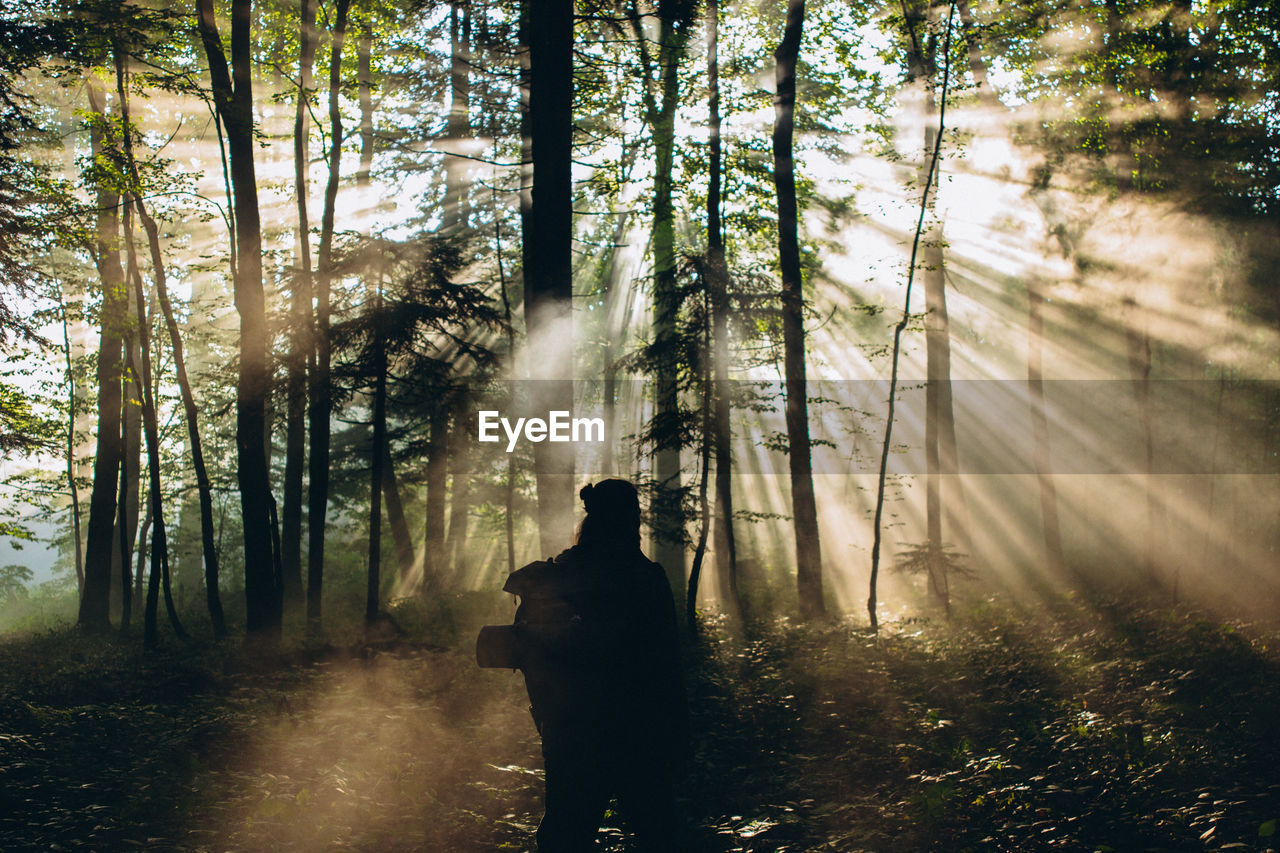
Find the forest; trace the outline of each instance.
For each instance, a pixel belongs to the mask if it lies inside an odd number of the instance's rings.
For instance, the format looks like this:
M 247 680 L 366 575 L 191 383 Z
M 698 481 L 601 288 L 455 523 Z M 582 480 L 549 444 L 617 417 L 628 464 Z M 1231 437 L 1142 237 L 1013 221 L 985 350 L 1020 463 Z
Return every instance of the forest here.
M 535 850 L 544 762 L 520 676 L 475 664 L 479 627 L 513 621 L 507 574 L 573 545 L 583 484 L 622 477 L 641 490 L 645 554 L 663 567 L 676 601 L 693 749 L 676 801 L 695 851 L 1273 850 L 1280 806 L 1280 7 L 1229 0 L 258 0 L 0 0 L 0 850 Z M 607 812 L 599 850 L 640 850 L 624 816 Z

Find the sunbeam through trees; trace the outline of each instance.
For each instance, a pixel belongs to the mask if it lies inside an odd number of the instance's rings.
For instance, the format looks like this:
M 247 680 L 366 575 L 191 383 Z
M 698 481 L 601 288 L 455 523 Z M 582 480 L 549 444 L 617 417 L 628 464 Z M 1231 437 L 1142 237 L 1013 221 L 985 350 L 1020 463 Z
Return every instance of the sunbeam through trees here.
M 0 849 L 534 849 L 546 778 L 520 678 L 470 659 L 479 628 L 523 620 L 503 583 L 523 565 L 601 565 L 565 595 L 597 667 L 626 608 L 580 606 L 622 563 L 660 566 L 673 595 L 693 735 L 674 800 L 690 850 L 1273 849 L 1280 814 L 1275 745 L 1280 586 L 1280 11 L 1222 0 L 910 0 L 866 4 L 822 0 L 190 0 L 0 0 L 0 787 Z M 642 554 L 582 550 L 579 487 L 618 478 L 640 493 Z M 627 792 L 596 835 L 598 850 L 646 850 L 626 815 Z

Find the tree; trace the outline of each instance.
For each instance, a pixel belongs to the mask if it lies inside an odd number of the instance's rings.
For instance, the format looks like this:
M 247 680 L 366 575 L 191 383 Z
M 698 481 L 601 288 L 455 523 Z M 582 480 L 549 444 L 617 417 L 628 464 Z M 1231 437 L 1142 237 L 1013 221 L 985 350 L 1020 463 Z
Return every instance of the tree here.
M 690 37 L 696 5 L 688 0 L 658 0 L 652 12 L 656 20 L 658 56 L 655 67 L 650 48 L 649 22 L 643 18 L 634 2 L 628 6 L 628 16 L 640 56 L 645 121 L 651 134 L 654 156 L 651 238 L 654 353 L 657 358 L 654 383 L 655 433 L 677 435 L 678 408 L 676 351 L 679 346 L 676 331 L 679 302 L 676 280 L 675 206 L 673 172 L 676 147 L 675 120 L 680 101 L 680 69 Z M 679 442 L 660 440 L 654 448 L 653 482 L 649 522 L 654 534 L 654 559 L 664 567 L 676 598 L 677 612 L 682 612 L 685 577 L 683 496 Z
M 330 121 L 327 182 L 324 194 L 315 293 L 315 317 L 313 327 L 315 354 L 315 365 L 310 377 L 309 400 L 310 452 L 309 458 L 307 612 L 308 633 L 316 638 L 321 634 L 326 523 L 329 496 L 331 415 L 333 407 L 331 376 L 332 345 L 330 340 L 331 288 L 334 269 L 333 239 L 337 196 L 339 187 L 343 129 L 339 98 L 341 87 L 342 57 L 350 0 L 337 0 L 332 31 L 329 64 L 329 115 Z
M 773 155 L 778 204 L 779 260 L 782 277 L 782 306 L 786 415 L 800 611 L 806 619 L 825 616 L 821 552 L 812 477 L 803 319 L 804 308 L 793 151 L 796 73 L 804 15 L 804 0 L 788 0 L 784 36 L 775 52 L 776 72 L 775 124 L 773 135 Z
M 525 75 L 528 97 L 523 133 L 528 145 L 531 184 L 522 195 L 522 250 L 524 289 L 524 307 L 531 385 L 530 404 L 536 413 L 573 409 L 572 289 L 572 202 L 573 0 L 553 0 L 535 5 L 528 0 L 521 5 L 522 39 L 527 48 L 528 61 Z M 538 523 L 542 552 L 550 557 L 568 546 L 574 507 L 574 462 L 571 444 L 542 442 L 533 447 L 538 500 Z
M 731 613 L 737 609 L 739 600 L 736 548 L 733 520 L 730 402 L 728 327 L 729 306 L 727 269 L 721 213 L 722 150 L 718 52 L 719 0 L 708 0 L 706 11 L 706 44 L 708 68 L 709 155 L 708 162 L 707 225 L 707 272 L 712 322 L 712 356 L 715 378 L 714 401 L 714 435 L 716 512 L 713 542 L 722 594 L 727 596 L 726 605 Z
M 303 487 L 306 444 L 307 366 L 314 357 L 311 308 L 313 274 L 310 241 L 310 225 L 308 213 L 309 109 L 313 78 L 315 52 L 316 0 L 301 0 L 299 23 L 299 69 L 293 132 L 294 162 L 294 189 L 297 211 L 297 259 L 291 299 L 290 350 L 286 365 L 286 451 L 281 540 L 282 585 L 285 604 L 293 606 L 303 602 L 301 555 Z
M 255 142 L 251 72 L 251 0 L 232 0 L 231 55 L 230 68 L 223 50 L 212 0 L 197 0 L 198 26 L 208 63 L 216 109 L 226 133 L 235 206 L 236 263 L 233 275 L 236 310 L 240 318 L 239 347 L 240 362 L 237 389 L 237 467 L 242 515 L 245 566 L 246 627 L 250 637 L 272 644 L 280 639 L 282 600 L 274 566 L 270 516 L 271 496 L 264 445 L 266 429 L 266 402 L 269 386 L 265 305 L 262 280 L 262 239 L 254 161 Z
M 102 301 L 96 382 L 98 389 L 97 414 L 97 443 L 91 493 L 84 568 L 85 580 L 79 608 L 78 625 L 86 631 L 102 631 L 109 628 L 109 600 L 111 579 L 113 522 L 116 514 L 117 484 L 123 451 L 121 439 L 122 383 L 124 348 L 122 330 L 126 322 L 128 304 L 120 255 L 118 194 L 106 176 L 108 120 L 106 115 L 104 86 L 92 71 L 85 76 L 90 110 L 90 140 L 95 172 L 90 176 L 96 191 L 96 220 L 94 254 L 102 289 Z
M 911 317 L 910 305 L 917 260 L 939 159 L 945 124 L 947 100 L 950 84 L 950 64 L 951 10 L 949 9 L 943 49 L 943 72 L 938 103 L 939 117 L 923 185 L 918 217 L 914 231 L 904 291 L 904 306 L 901 318 L 894 328 L 891 355 L 891 374 L 888 389 L 887 411 L 884 435 L 879 463 L 877 487 L 873 521 L 873 538 L 867 607 L 871 629 L 878 631 L 877 603 L 879 567 L 886 480 L 895 414 L 901 339 Z M 936 579 L 939 567 L 945 567 L 946 561 L 930 559 L 922 563 L 931 573 L 931 579 Z M 942 551 L 941 543 L 926 543 L 926 552 L 932 555 Z

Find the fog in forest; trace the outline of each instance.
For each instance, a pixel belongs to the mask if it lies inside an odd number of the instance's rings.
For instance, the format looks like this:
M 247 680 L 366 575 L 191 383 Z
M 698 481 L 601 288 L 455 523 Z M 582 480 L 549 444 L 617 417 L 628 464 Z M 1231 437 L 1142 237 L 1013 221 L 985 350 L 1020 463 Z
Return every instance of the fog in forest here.
M 552 80 L 534 3 L 324 4 L 255 6 L 250 35 L 201 34 L 192 10 L 163 4 L 3 5 L 15 38 L 0 67 L 0 448 L 0 534 L 15 544 L 0 572 L 0 632 L 53 645 L 61 629 L 145 631 L 147 653 L 170 655 L 181 637 L 265 639 L 280 672 L 219 649 L 197 663 L 138 657 L 138 676 L 223 703 L 175 710 L 175 759 L 119 758 L 179 782 L 165 802 L 188 847 L 443 849 L 527 844 L 542 801 L 538 741 L 518 673 L 473 667 L 475 632 L 512 621 L 516 600 L 500 591 L 509 572 L 572 544 L 582 484 L 620 476 L 641 487 L 645 553 L 663 564 L 677 599 L 696 723 L 724 735 L 695 753 L 691 809 L 716 850 L 810 850 L 766 837 L 819 807 L 800 788 L 745 790 L 768 774 L 742 732 L 778 730 L 787 779 L 822 749 L 861 725 L 867 722 L 867 779 L 889 766 L 951 802 L 946 760 L 969 761 L 979 734 L 949 730 L 973 659 L 926 631 L 978 625 L 970 640 L 1066 650 L 1082 636 L 1123 636 L 1117 603 L 1270 631 L 1280 610 L 1280 319 L 1275 18 L 1220 3 L 758 3 L 718 3 L 718 67 L 708 46 L 708 3 L 577 4 L 569 73 Z M 116 701 L 91 652 L 49 647 L 72 675 L 64 696 L 16 651 L 6 665 L 55 699 L 0 698 L 21 732 L 72 724 L 46 705 Z M 1107 748 L 1136 767 L 1156 754 L 1159 725 L 1045 674 L 1071 732 L 1109 725 Z M 914 792 L 896 801 L 929 841 L 956 809 Z M 781 91 L 784 23 L 801 10 L 794 106 Z M 782 173 L 793 178 L 798 261 L 787 263 Z M 830 849 L 896 849 L 889 824 Z M 884 743 L 921 745 L 951 759 L 879 758 Z M 252 80 L 219 90 L 216 46 Z M 783 124 L 794 121 L 794 161 L 777 160 Z M 153 710 L 151 687 L 124 685 L 130 701 Z M 564 441 L 553 430 L 558 411 L 584 438 Z M 628 836 L 611 824 L 601 843 L 624 851 Z M 867 805 L 840 780 L 830 801 Z M 807 403 L 799 423 L 786 417 L 797 387 Z M 811 450 L 797 467 L 795 434 L 803 424 Z M 817 535 L 798 492 L 811 482 Z M 941 698 L 910 679 L 948 684 Z M 208 480 L 193 461 L 197 431 Z

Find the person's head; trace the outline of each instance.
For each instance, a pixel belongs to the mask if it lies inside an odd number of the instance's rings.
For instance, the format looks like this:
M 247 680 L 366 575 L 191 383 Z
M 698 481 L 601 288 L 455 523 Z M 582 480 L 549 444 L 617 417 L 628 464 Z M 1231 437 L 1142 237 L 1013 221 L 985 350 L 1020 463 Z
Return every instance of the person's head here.
M 579 493 L 587 513 L 579 529 L 577 544 L 581 547 L 603 550 L 638 550 L 640 546 L 640 509 L 638 493 L 634 485 L 628 481 L 620 479 L 609 479 L 584 486 Z

